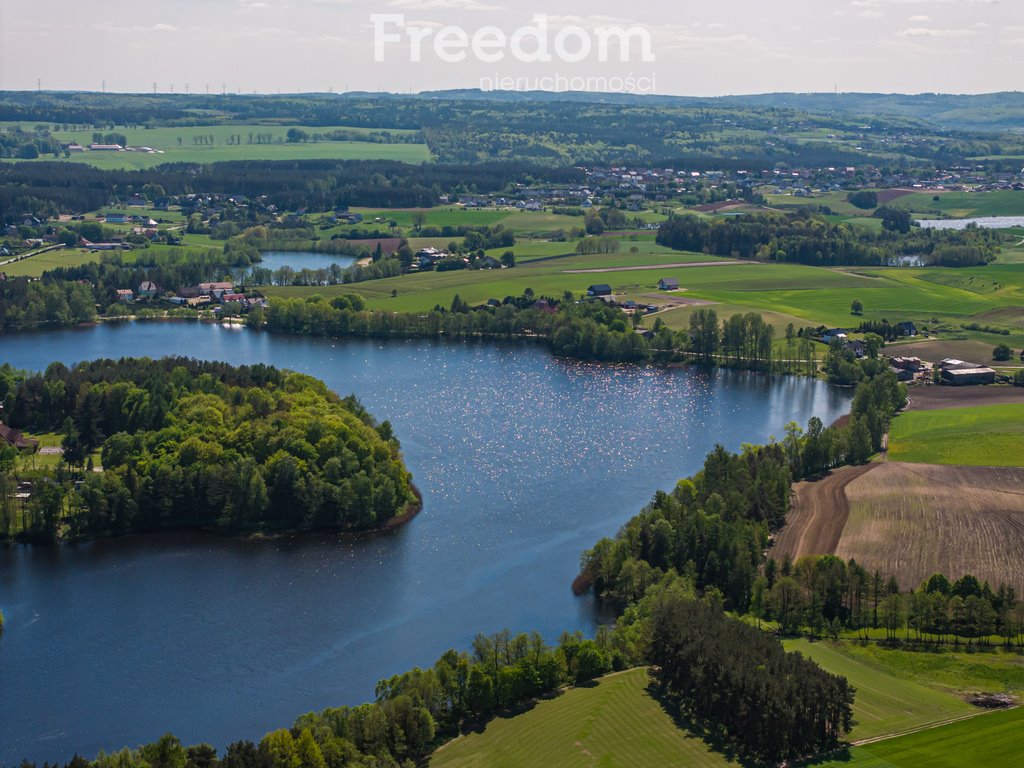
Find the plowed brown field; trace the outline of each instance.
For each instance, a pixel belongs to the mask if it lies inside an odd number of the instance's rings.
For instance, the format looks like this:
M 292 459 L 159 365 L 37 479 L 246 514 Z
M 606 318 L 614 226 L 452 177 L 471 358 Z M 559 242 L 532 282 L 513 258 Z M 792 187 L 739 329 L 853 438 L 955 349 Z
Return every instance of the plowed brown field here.
M 941 572 L 954 579 L 969 572 L 995 586 L 1004 582 L 1024 590 L 1024 468 L 939 466 L 888 462 L 838 471 L 820 482 L 797 484 L 790 521 L 771 552 L 776 559 L 814 554 L 834 554 L 846 560 L 854 558 L 868 569 L 897 577 L 904 588 L 915 587 L 932 573 Z

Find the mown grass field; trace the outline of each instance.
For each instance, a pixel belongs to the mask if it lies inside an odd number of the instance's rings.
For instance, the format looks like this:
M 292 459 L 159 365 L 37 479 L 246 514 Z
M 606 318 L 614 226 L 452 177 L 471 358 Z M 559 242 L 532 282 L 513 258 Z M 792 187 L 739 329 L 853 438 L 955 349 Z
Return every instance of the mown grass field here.
M 20 261 L 2 266 L 0 270 L 11 277 L 21 276 L 34 277 L 39 277 L 46 271 L 62 267 L 72 267 L 99 261 L 99 254 L 81 249 L 60 249 L 36 255 Z
M 969 766 L 989 768 L 1016 768 L 1021 765 L 1024 752 L 1024 707 L 1010 710 L 989 713 L 943 726 L 851 749 L 832 758 L 802 764 L 822 768 L 962 768 Z
M 686 766 L 694 768 L 710 768 L 732 764 L 723 755 L 713 752 L 703 740 L 677 727 L 672 717 L 647 693 L 648 677 L 646 669 L 635 669 L 602 678 L 594 687 L 573 689 L 554 699 L 539 702 L 532 710 L 513 718 L 499 718 L 490 722 L 482 732 L 463 737 L 441 748 L 429 761 L 430 768 L 564 768 L 597 766 L 615 768 Z
M 143 169 L 169 162 L 190 162 L 207 163 L 227 160 L 384 159 L 415 163 L 426 162 L 432 158 L 425 143 L 411 144 L 402 143 L 388 144 L 364 141 L 324 141 L 313 143 L 286 143 L 288 128 L 297 127 L 309 133 L 326 133 L 341 129 L 358 134 L 366 134 L 373 130 L 340 126 L 312 127 L 290 124 L 272 125 L 242 124 L 232 125 L 169 127 L 148 129 L 117 127 L 114 132 L 124 134 L 131 147 L 147 147 L 159 151 L 154 154 L 139 152 L 74 152 L 67 161 L 82 162 L 104 169 Z M 63 142 L 76 142 L 85 146 L 92 142 L 92 131 L 60 131 L 53 135 Z M 271 134 L 270 143 L 248 144 L 250 133 Z M 213 137 L 212 145 L 198 145 L 193 139 L 198 136 Z M 241 136 L 241 144 L 227 144 L 228 136 Z M 31 131 L 36 123 L 20 123 L 22 128 Z M 408 134 L 412 132 L 395 130 L 391 134 Z M 40 160 L 54 160 L 52 156 L 42 156 Z
M 934 686 L 908 678 L 897 676 L 866 654 L 851 653 L 847 643 L 813 642 L 802 640 L 789 640 L 784 643 L 788 651 L 798 651 L 812 659 L 829 672 L 846 677 L 856 689 L 854 710 L 857 723 L 849 737 L 852 741 L 898 733 L 970 713 L 976 709 L 949 691 L 943 691 Z
M 892 460 L 916 463 L 980 466 L 1024 466 L 1024 405 L 1010 404 L 927 411 L 913 411 L 901 414 L 893 421 L 890 433 L 889 456 Z
M 495 719 L 480 732 L 460 738 L 436 752 L 429 763 L 432 768 L 516 768 L 523 766 L 643 766 L 651 768 L 674 766 L 717 766 L 730 764 L 724 755 L 711 751 L 707 743 L 682 729 L 647 691 L 647 671 L 641 669 L 605 676 L 595 687 L 574 689 L 557 698 L 539 702 L 534 708 L 516 717 Z M 845 676 L 857 689 L 854 711 L 857 723 L 849 739 L 860 740 L 902 733 L 974 715 L 982 717 L 965 721 L 967 732 L 997 724 L 999 715 L 985 715 L 962 699 L 964 691 L 1019 692 L 1024 688 L 1024 668 L 1018 655 L 1000 651 L 976 652 L 909 652 L 847 642 L 787 640 L 786 650 L 801 652 L 830 672 Z M 924 760 L 929 756 L 926 742 L 902 746 L 905 736 L 870 746 L 871 751 L 896 742 L 902 760 Z M 866 748 L 853 748 L 850 753 L 856 760 L 875 755 Z M 985 762 L 963 762 L 959 765 L 990 765 Z M 946 733 L 947 725 L 928 734 Z M 907 766 L 930 765 L 926 762 L 912 762 Z M 846 765 L 827 761 L 823 765 Z

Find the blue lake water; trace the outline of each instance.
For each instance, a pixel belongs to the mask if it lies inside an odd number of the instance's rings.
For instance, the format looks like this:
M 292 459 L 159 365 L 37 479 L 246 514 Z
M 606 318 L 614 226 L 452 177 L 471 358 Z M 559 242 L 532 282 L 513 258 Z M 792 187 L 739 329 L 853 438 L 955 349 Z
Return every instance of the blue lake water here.
M 309 252 L 293 252 L 269 251 L 261 253 L 262 261 L 257 266 L 276 271 L 284 267 L 289 267 L 297 271 L 304 269 L 316 270 L 321 269 L 329 269 L 332 264 L 338 264 L 343 270 L 357 261 L 353 257 Z
M 538 346 L 323 340 L 281 336 L 195 323 L 140 323 L 0 337 L 0 361 L 31 369 L 105 356 L 187 355 L 236 363 L 265 362 L 315 375 L 341 394 L 356 393 L 378 418 L 391 420 L 426 504 L 423 514 L 392 535 L 360 539 L 317 536 L 253 544 L 192 534 L 139 537 L 55 548 L 0 547 L 0 604 L 8 619 L 0 640 L 0 765 L 27 759 L 56 761 L 150 741 L 171 730 L 189 744 L 205 740 L 219 747 L 289 724 L 302 712 L 372 699 L 375 681 L 416 665 L 430 665 L 447 647 L 466 648 L 476 632 L 538 630 L 553 642 L 563 630 L 592 632 L 598 620 L 592 600 L 570 594 L 580 554 L 602 536 L 611 535 L 659 490 L 694 472 L 716 442 L 732 449 L 782 433 L 787 422 L 817 415 L 827 423 L 848 410 L 850 393 L 811 380 L 738 373 L 591 364 L 554 359 Z

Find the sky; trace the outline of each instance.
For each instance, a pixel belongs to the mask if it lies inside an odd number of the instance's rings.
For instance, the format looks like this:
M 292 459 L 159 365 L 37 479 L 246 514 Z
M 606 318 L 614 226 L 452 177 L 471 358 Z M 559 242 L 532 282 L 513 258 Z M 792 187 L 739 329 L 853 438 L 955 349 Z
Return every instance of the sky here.
M 110 92 L 218 92 L 269 93 L 369 91 L 414 92 L 455 88 L 579 90 L 706 96 L 792 91 L 980 93 L 1024 89 L 1024 0 L 590 0 L 376 0 L 96 0 L 74 3 L 64 0 L 0 1 L 0 90 L 106 90 Z

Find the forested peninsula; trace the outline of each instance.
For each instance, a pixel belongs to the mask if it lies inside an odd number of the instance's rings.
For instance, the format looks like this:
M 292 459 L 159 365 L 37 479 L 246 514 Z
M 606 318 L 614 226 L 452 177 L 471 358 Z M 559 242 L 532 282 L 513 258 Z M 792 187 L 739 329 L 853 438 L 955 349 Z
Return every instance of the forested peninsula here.
M 55 362 L 44 373 L 5 377 L 3 412 L 7 426 L 34 433 L 60 433 L 63 455 L 57 465 L 19 473 L 19 480 L 32 489 L 27 498 L 14 499 L 14 493 L 1 493 L 0 538 L 53 542 L 160 530 L 199 529 L 235 534 L 374 529 L 417 508 L 419 502 L 389 422 L 377 423 L 355 397 L 340 398 L 315 378 L 262 365 L 240 366 L 181 358 L 143 359 L 89 361 L 70 368 Z M 0 463 L 0 481 L 8 491 L 15 478 Z

